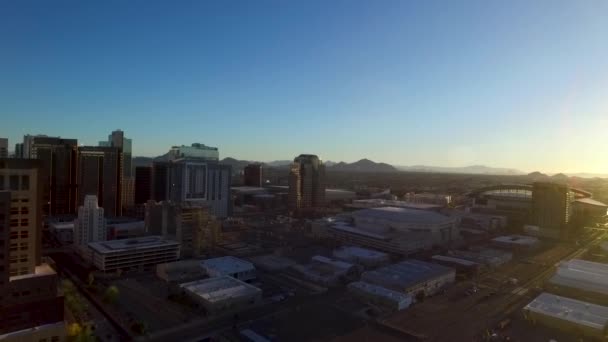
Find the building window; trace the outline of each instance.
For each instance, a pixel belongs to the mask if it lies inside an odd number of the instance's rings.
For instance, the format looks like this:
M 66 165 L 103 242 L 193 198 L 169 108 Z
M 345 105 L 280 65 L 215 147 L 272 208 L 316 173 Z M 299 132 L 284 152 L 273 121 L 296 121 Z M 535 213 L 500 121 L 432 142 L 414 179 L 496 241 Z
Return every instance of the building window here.
M 19 220 L 17 219 L 11 219 L 10 222 L 10 227 L 18 227 L 19 223 Z
M 4 182 L 4 175 L 0 175 L 0 190 L 4 190 L 5 189 Z
M 28 248 L 28 242 L 21 242 L 20 245 L 20 249 L 23 250 L 27 250 Z
M 29 231 L 25 230 L 22 230 L 20 233 L 21 238 L 28 238 L 29 236 Z
M 10 175 L 9 178 L 9 189 L 13 191 L 18 191 L 19 189 L 19 176 L 17 175 Z
M 28 203 L 29 201 L 29 199 L 25 198 L 20 200 L 22 201 L 20 202 L 24 203 Z
M 21 190 L 29 190 L 29 184 L 30 182 L 29 175 L 22 175 L 21 180 Z
M 19 214 L 19 208 L 17 207 L 11 207 L 10 212 L 11 215 L 15 215 Z
M 28 262 L 28 256 L 26 255 L 22 255 L 20 259 L 20 262 Z
M 18 244 L 16 243 L 11 243 L 10 246 L 10 251 L 16 251 L 18 248 Z
M 11 231 L 10 234 L 10 239 L 17 239 L 19 236 L 19 232 L 17 231 Z
M 29 220 L 26 218 L 22 219 L 21 220 L 21 227 L 27 227 L 29 224 Z
M 21 207 L 21 214 L 29 214 L 29 208 L 27 207 Z

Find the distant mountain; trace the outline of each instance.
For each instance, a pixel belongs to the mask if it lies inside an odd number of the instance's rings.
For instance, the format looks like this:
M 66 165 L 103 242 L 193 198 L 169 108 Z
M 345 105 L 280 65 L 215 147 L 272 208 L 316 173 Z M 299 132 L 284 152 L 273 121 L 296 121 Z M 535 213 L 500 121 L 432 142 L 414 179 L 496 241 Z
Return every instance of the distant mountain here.
M 222 164 L 229 165 L 232 167 L 233 172 L 242 170 L 244 167 L 254 162 L 243 160 L 238 160 L 234 158 L 228 157 L 223 159 L 219 162 Z
M 567 173 L 567 175 L 571 177 L 586 178 L 608 178 L 608 174 L 592 173 Z
M 547 175 L 537 171 L 533 172 L 532 172 L 527 175 L 527 176 L 532 177 L 547 177 Z
M 324 164 L 326 167 L 331 167 L 337 164 L 336 162 L 330 161 L 325 161 Z
M 377 163 L 372 161 L 368 159 L 362 159 L 358 161 L 353 163 L 339 162 L 327 167 L 327 170 L 334 171 L 360 172 L 396 172 L 399 170 L 391 165 L 384 163 Z
M 273 167 L 285 167 L 289 165 L 294 162 L 291 160 L 274 160 L 276 161 L 272 161 L 264 163 L 266 165 Z
M 569 178 L 568 176 L 562 173 L 559 173 L 552 176 L 551 177 L 552 179 L 557 180 L 568 180 Z
M 132 163 L 133 167 L 150 166 L 151 166 L 154 159 L 155 158 L 147 157 L 133 157 L 132 159 Z
M 525 174 L 517 169 L 503 168 L 498 168 L 490 167 L 482 165 L 475 165 L 463 167 L 441 167 L 433 166 L 417 165 L 412 166 L 396 166 L 399 170 L 411 172 L 420 172 L 443 173 L 451 173 L 474 174 L 503 175 L 520 175 Z

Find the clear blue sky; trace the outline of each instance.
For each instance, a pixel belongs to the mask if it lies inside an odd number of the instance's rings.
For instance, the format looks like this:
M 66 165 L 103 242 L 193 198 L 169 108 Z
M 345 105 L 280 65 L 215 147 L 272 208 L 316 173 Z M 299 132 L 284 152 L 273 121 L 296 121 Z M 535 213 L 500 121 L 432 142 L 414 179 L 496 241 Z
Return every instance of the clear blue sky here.
M 106 138 L 111 130 L 121 128 L 133 139 L 134 155 L 154 156 L 166 152 L 171 145 L 198 142 L 219 147 L 221 156 L 255 160 L 290 159 L 301 153 L 316 153 L 326 160 L 354 161 L 363 157 L 404 166 L 418 164 L 450 166 L 477 164 L 518 168 L 523 170 L 608 172 L 608 2 L 603 0 L 423 1 L 357 0 L 333 1 L 44 1 L 0 0 L 0 136 L 8 136 L 11 146 L 26 133 L 78 138 L 80 143 L 91 144 Z

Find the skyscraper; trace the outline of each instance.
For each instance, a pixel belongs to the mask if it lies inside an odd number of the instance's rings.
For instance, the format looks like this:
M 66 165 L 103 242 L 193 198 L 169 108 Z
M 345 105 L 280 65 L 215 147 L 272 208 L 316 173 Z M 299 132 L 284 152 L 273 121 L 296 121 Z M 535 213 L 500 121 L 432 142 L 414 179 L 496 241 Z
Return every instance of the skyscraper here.
M 41 263 L 41 202 L 42 194 L 41 187 L 40 160 L 0 159 L 0 340 L 14 341 L 47 340 L 59 341 L 65 339 L 65 330 L 63 312 L 63 297 L 57 296 L 57 275 L 48 265 Z
M 190 202 L 204 203 L 210 207 L 213 215 L 222 218 L 229 216 L 230 212 L 230 200 L 231 166 L 218 163 L 219 155 L 218 148 L 193 143 L 191 147 L 183 146 L 172 148 L 169 155 L 173 158 L 170 162 L 168 171 L 169 177 L 169 199 L 177 203 Z
M 290 210 L 296 212 L 301 210 L 321 207 L 324 205 L 325 197 L 325 166 L 316 155 L 302 154 L 294 159 L 294 163 L 290 164 L 289 183 L 289 189 L 288 200 Z
M 24 158 L 23 145 L 24 147 L 23 143 L 16 143 L 15 146 L 15 153 L 14 157 L 17 158 Z
M 152 167 L 148 166 L 139 166 L 135 168 L 135 204 L 143 204 L 152 199 Z
M 572 203 L 574 200 L 574 195 L 570 190 L 568 186 L 563 184 L 539 182 L 533 183 L 532 200 L 532 208 L 534 224 L 538 226 L 540 230 L 540 234 L 549 237 L 557 238 L 564 237 L 565 231 L 570 221 L 572 213 Z
M 6 138 L 0 138 L 0 158 L 8 158 L 8 139 Z
M 77 139 L 63 139 L 59 137 L 36 136 L 32 136 L 29 140 L 30 149 L 28 153 L 30 158 L 34 159 L 38 159 L 42 161 L 42 166 L 41 170 L 43 179 L 43 214 L 52 216 L 68 214 L 75 214 L 77 205 Z
M 249 164 L 244 168 L 243 172 L 244 186 L 262 187 L 262 164 Z
M 74 225 L 74 244 L 78 246 L 87 246 L 88 243 L 98 241 L 103 241 L 107 240 L 106 220 L 104 216 L 104 209 L 98 206 L 98 198 L 94 195 L 86 195 L 83 206 L 80 206 L 78 210 L 78 218 Z
M 161 201 L 168 200 L 169 196 L 169 172 L 171 163 L 167 161 L 154 161 L 152 168 L 152 198 L 156 201 Z
M 121 200 L 121 205 L 123 211 L 133 206 L 134 202 L 134 190 L 135 182 L 133 178 L 132 161 L 132 140 L 125 137 L 123 130 L 114 130 L 108 137 L 108 141 L 99 141 L 99 146 L 106 147 L 112 147 L 120 149 L 122 164 Z
M 104 211 L 107 217 L 114 217 L 122 215 L 122 155 L 119 149 L 114 147 L 85 146 L 78 148 L 79 156 L 79 162 L 78 193 L 79 203 L 84 203 L 85 195 L 96 195 L 100 206 L 104 208 Z

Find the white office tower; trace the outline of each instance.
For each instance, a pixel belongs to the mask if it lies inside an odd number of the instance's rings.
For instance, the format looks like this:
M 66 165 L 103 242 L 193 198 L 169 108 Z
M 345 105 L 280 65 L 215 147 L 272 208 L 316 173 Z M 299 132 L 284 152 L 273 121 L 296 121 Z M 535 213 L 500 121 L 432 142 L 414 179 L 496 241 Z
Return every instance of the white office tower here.
M 89 242 L 103 241 L 107 241 L 106 221 L 104 217 L 104 209 L 98 206 L 98 200 L 96 195 L 86 195 L 84 201 L 84 205 L 79 207 L 78 212 L 78 218 L 75 223 L 74 244 L 80 246 L 87 246 Z

